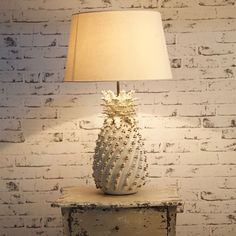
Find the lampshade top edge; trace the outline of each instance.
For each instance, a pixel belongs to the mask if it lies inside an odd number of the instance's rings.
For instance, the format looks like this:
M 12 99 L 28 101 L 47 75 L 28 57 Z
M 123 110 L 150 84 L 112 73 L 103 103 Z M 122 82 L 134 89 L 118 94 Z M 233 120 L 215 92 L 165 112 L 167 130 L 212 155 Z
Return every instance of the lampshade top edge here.
M 72 16 L 74 16 L 84 14 L 95 13 L 116 12 L 151 12 L 160 14 L 161 13 L 157 10 L 153 9 L 144 9 L 140 8 L 138 9 L 110 9 L 94 10 L 83 10 L 79 12 L 72 14 Z

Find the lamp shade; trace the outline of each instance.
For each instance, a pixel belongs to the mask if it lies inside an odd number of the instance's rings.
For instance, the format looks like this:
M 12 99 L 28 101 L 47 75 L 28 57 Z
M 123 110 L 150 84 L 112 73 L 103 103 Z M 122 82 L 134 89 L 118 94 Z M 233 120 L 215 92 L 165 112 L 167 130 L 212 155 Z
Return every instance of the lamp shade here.
M 144 10 L 122 10 L 120 11 L 112 11 L 90 12 L 76 14 L 72 16 L 67 62 L 66 68 L 65 81 L 95 81 L 148 80 L 160 80 L 172 78 L 160 13 L 156 11 Z

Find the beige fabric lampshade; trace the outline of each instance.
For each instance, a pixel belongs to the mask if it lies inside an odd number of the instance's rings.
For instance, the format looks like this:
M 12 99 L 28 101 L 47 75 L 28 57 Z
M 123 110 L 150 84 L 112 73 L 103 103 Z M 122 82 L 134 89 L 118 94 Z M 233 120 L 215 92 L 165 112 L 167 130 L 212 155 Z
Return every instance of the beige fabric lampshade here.
M 94 12 L 80 13 L 72 16 L 71 28 L 66 69 L 65 81 L 110 81 L 114 80 L 118 81 L 125 80 L 160 80 L 172 78 L 166 46 L 160 13 L 156 11 L 144 10 L 124 10 L 120 11 L 112 11 Z

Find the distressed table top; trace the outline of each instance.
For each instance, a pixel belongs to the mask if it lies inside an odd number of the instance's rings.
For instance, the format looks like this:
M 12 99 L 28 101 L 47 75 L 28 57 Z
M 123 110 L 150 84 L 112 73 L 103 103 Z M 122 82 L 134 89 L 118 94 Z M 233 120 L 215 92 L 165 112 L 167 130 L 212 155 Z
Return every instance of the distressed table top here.
M 164 206 L 176 206 L 181 207 L 182 203 L 177 193 L 177 189 L 172 187 L 164 188 L 160 188 L 151 186 L 141 189 L 138 193 L 130 195 L 124 195 L 120 196 L 114 195 L 107 195 L 102 192 L 94 187 L 80 186 L 82 187 L 71 187 L 63 189 L 63 194 L 57 201 L 52 204 L 52 207 L 58 207 L 67 208 L 74 207 L 78 207 L 109 208 L 119 208 L 121 207 L 126 208 L 143 207 L 147 206 L 151 207 Z

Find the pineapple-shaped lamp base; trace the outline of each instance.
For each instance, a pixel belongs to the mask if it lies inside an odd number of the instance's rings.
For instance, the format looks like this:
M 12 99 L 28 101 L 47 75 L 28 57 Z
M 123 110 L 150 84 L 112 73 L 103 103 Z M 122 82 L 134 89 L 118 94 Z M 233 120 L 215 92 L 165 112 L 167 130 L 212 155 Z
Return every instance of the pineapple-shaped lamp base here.
M 94 157 L 93 168 L 93 176 L 95 181 L 96 187 L 100 189 L 105 193 L 115 195 L 135 194 L 146 182 L 147 172 L 147 162 L 144 154 L 142 138 L 137 125 L 135 106 L 133 95 L 133 91 L 128 92 L 122 91 L 117 96 L 111 91 L 103 91 L 104 109 L 104 113 L 106 116 L 105 120 L 97 139 Z

